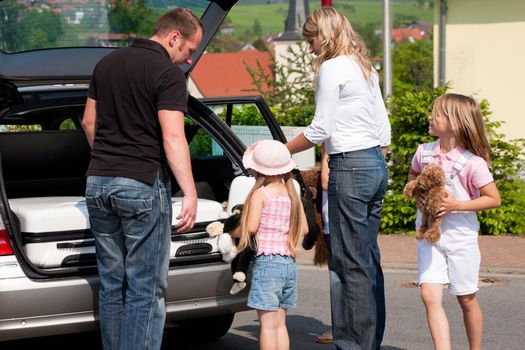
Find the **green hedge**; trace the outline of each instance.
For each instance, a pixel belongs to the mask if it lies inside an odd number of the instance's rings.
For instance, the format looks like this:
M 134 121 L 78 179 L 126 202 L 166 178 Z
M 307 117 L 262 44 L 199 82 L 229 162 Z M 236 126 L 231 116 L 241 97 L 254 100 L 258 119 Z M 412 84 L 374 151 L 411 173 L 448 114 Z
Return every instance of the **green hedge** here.
M 445 92 L 447 88 L 437 88 L 414 92 L 409 92 L 392 96 L 388 102 L 391 113 L 390 120 L 392 127 L 392 142 L 387 160 L 389 167 L 390 180 L 389 189 L 384 201 L 381 228 L 383 232 L 390 233 L 413 232 L 416 212 L 414 202 L 405 200 L 402 195 L 402 190 L 407 180 L 407 175 L 410 168 L 412 157 L 420 143 L 430 142 L 436 139 L 428 134 L 428 124 L 427 117 L 431 111 L 432 100 Z M 491 120 L 488 102 L 484 100 L 480 103 L 490 139 L 491 151 L 491 169 L 502 198 L 502 206 L 497 209 L 483 211 L 478 213 L 482 234 L 496 235 L 507 234 L 525 234 L 525 216 L 522 211 L 525 206 L 525 182 L 518 176 L 524 174 L 525 167 L 524 152 L 525 140 L 521 139 L 507 141 L 504 135 L 496 132 L 503 122 Z

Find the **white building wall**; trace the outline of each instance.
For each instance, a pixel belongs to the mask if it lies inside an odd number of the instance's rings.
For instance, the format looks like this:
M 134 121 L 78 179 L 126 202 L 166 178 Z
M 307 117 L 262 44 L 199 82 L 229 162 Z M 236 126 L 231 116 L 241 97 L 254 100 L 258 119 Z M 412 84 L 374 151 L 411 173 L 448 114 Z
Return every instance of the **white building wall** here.
M 493 114 L 491 119 L 506 122 L 499 130 L 509 138 L 525 138 L 525 110 L 523 103 L 525 96 L 525 0 L 447 0 L 447 21 L 445 41 L 446 61 L 445 78 L 451 85 L 451 91 L 473 96 L 478 100 L 487 99 Z M 437 84 L 439 44 L 439 0 L 436 0 L 435 6 L 434 45 L 434 61 L 435 81 Z

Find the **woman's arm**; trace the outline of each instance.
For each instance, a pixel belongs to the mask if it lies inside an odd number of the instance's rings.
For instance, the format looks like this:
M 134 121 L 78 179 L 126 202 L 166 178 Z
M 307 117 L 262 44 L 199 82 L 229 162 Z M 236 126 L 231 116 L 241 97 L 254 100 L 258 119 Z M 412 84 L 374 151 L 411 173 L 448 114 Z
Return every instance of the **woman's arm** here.
M 498 208 L 501 204 L 501 200 L 499 192 L 494 182 L 492 182 L 480 188 L 480 197 L 472 200 L 462 201 L 457 200 L 449 193 L 447 197 L 444 199 L 439 216 L 441 216 L 453 211 L 478 211 L 487 209 Z
M 320 68 L 317 84 L 315 113 L 310 125 L 300 134 L 292 140 L 286 144 L 292 154 L 308 149 L 315 145 L 325 141 L 329 138 L 335 126 L 334 115 L 339 104 L 340 76 L 340 68 L 337 63 L 330 61 L 325 61 Z
M 316 144 L 311 143 L 304 135 L 304 133 L 300 133 L 300 134 L 286 144 L 287 147 L 291 154 L 294 154 L 308 149 L 314 146 Z
M 320 173 L 321 179 L 321 186 L 323 191 L 327 191 L 328 189 L 329 175 L 329 167 L 328 165 L 329 155 L 326 153 L 325 148 L 323 143 L 322 147 L 322 151 L 321 170 L 321 175 Z

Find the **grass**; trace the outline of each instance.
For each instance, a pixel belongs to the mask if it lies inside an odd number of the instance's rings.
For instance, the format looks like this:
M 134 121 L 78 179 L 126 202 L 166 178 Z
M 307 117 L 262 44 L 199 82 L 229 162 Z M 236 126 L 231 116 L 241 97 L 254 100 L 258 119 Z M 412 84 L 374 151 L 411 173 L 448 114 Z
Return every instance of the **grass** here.
M 279 3 L 275 4 L 243 5 L 234 6 L 228 15 L 235 26 L 235 35 L 238 36 L 253 28 L 254 20 L 258 19 L 261 25 L 263 33 L 278 33 L 284 31 L 284 22 L 286 18 L 288 10 L 288 3 Z M 333 5 L 350 19 L 351 23 L 382 22 L 382 1 L 334 1 Z M 433 22 L 433 9 L 422 9 L 418 7 L 416 1 L 412 2 L 393 2 L 392 8 L 393 16 L 397 14 L 402 14 L 408 16 L 414 16 L 424 21 L 431 23 Z M 321 4 L 316 0 L 314 5 L 311 0 L 310 5 L 310 10 L 313 10 Z M 356 11 L 352 13 L 347 5 L 352 5 Z

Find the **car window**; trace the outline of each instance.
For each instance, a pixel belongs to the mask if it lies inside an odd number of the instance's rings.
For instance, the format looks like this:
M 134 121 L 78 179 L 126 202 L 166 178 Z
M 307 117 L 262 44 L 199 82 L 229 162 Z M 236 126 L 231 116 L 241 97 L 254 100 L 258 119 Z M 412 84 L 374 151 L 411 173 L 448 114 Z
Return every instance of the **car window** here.
M 61 123 L 59 126 L 59 130 L 73 130 L 78 129 L 77 125 L 75 125 L 75 122 L 71 119 L 69 118 L 65 120 L 61 122 Z
M 5 125 L 0 125 L 0 132 L 24 132 L 41 131 L 43 127 L 39 124 L 22 125 L 16 124 L 3 124 Z
M 211 107 L 220 118 L 225 121 L 227 125 L 231 127 L 232 131 L 240 138 L 243 143 L 247 146 L 259 140 L 266 139 L 272 139 L 274 138 L 261 113 L 256 104 L 252 103 L 242 103 L 244 104 L 215 105 Z
M 2 0 L 0 4 L 0 51 L 11 53 L 41 49 L 67 47 L 118 47 L 127 46 L 134 37 L 150 37 L 155 19 L 162 13 L 169 9 L 180 7 L 190 8 L 197 16 L 201 16 L 209 4 L 207 0 L 167 0 L 157 1 L 135 0 L 86 0 L 36 1 Z
M 210 134 L 194 121 L 186 116 L 185 121 L 185 133 L 188 141 L 191 159 L 196 159 L 223 156 L 225 155 L 225 153 L 220 145 Z
M 0 132 L 28 132 L 52 130 L 76 130 L 81 129 L 80 118 L 77 111 L 73 112 L 68 114 L 72 117 L 68 117 L 66 112 L 58 112 L 55 114 L 50 113 L 39 115 L 31 115 L 24 117 L 11 117 L 0 121 Z

